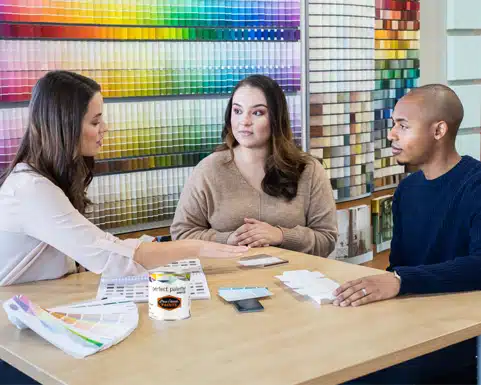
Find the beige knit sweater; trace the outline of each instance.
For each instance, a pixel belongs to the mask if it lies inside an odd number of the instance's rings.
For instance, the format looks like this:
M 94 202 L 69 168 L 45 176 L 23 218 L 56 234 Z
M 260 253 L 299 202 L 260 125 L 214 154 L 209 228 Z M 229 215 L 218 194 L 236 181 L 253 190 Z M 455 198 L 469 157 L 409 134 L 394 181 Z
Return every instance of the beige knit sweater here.
M 244 218 L 252 218 L 280 227 L 283 232 L 284 240 L 280 247 L 324 257 L 329 255 L 334 248 L 337 237 L 337 225 L 336 208 L 330 183 L 324 170 L 318 161 L 311 159 L 299 179 L 297 197 L 288 203 L 285 199 L 270 196 L 253 188 L 244 178 L 231 158 L 229 151 L 213 153 L 199 163 L 183 189 L 171 228 L 172 239 L 200 239 L 225 243 L 231 233 L 244 224 Z

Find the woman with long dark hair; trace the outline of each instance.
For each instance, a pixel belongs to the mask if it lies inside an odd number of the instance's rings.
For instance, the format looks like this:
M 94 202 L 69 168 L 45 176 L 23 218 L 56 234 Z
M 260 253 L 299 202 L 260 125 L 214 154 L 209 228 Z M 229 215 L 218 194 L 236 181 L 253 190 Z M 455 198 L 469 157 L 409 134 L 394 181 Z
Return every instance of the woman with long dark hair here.
M 76 270 L 76 261 L 90 271 L 110 276 L 131 275 L 187 257 L 234 257 L 247 250 L 247 247 L 235 247 L 197 240 L 159 243 L 142 243 L 137 239 L 122 240 L 101 230 L 84 217 L 85 209 L 90 204 L 85 192 L 92 179 L 93 158 L 100 150 L 107 127 L 102 118 L 103 101 L 100 87 L 95 81 L 75 73 L 64 71 L 54 71 L 48 73 L 38 81 L 33 90 L 29 108 L 29 119 L 27 128 L 16 156 L 0 179 L 0 285 L 57 278 Z
M 235 87 L 226 109 L 222 136 L 224 143 L 218 150 L 199 163 L 183 189 L 171 229 L 172 239 L 200 239 L 233 245 L 246 245 L 253 247 L 271 245 L 321 256 L 328 256 L 334 248 L 337 237 L 336 209 L 330 182 L 319 161 L 297 149 L 293 139 L 286 99 L 281 87 L 273 80 L 263 75 L 253 75 L 243 80 Z

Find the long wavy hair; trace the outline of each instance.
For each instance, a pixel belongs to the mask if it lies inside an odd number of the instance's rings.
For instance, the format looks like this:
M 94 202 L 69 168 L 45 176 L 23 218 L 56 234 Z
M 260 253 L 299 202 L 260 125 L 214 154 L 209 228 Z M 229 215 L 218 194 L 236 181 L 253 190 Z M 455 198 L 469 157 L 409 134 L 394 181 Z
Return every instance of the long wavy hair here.
M 86 206 L 90 203 L 86 195 L 86 190 L 92 179 L 92 172 L 94 164 L 94 158 L 81 156 L 80 149 L 82 122 L 87 112 L 89 103 L 94 95 L 101 90 L 100 85 L 93 80 L 81 75 L 66 71 L 53 71 L 40 78 L 33 89 L 29 107 L 28 124 L 16 156 L 0 178 L 0 187 L 18 163 L 27 163 L 34 171 L 47 178 L 62 190 L 76 209 L 81 213 L 85 213 Z
M 269 153 L 265 165 L 265 176 L 262 182 L 262 189 L 266 194 L 276 197 L 282 197 L 289 202 L 296 197 L 300 177 L 308 161 L 308 154 L 304 153 L 295 145 L 291 128 L 288 107 L 284 92 L 277 82 L 267 76 L 259 75 L 251 75 L 238 83 L 232 93 L 225 111 L 225 120 L 222 132 L 223 144 L 217 148 L 217 151 L 230 150 L 232 158 L 234 158 L 233 149 L 239 144 L 235 138 L 232 131 L 231 120 L 233 97 L 236 91 L 242 87 L 249 86 L 261 90 L 265 96 L 267 103 L 271 135 L 269 143 Z

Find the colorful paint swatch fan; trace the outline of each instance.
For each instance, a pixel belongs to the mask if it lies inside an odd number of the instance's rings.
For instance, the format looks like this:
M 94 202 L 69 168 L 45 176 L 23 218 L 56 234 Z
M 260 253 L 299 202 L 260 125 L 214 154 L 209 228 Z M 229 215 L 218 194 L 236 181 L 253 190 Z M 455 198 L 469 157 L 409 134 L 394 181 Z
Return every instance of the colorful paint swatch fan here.
M 51 309 L 45 309 L 32 302 L 25 295 L 17 295 L 2 304 L 10 321 L 20 329 L 30 328 L 42 337 L 66 353 L 76 358 L 82 358 L 106 349 L 120 342 L 132 333 L 137 326 L 139 317 L 136 305 L 132 302 L 93 301 L 63 306 Z

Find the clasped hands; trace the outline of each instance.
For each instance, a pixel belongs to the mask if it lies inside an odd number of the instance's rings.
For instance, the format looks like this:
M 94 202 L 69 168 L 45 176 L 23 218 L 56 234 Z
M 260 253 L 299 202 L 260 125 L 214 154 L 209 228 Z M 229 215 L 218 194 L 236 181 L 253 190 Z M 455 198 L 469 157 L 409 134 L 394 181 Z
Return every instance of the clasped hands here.
M 244 218 L 244 224 L 232 233 L 227 240 L 227 244 L 232 245 L 247 246 L 252 248 L 256 247 L 279 246 L 283 241 L 283 233 L 280 228 L 272 226 L 268 223 L 259 221 L 251 218 Z

